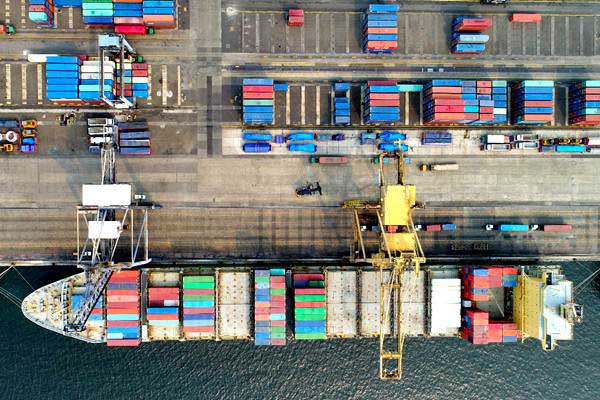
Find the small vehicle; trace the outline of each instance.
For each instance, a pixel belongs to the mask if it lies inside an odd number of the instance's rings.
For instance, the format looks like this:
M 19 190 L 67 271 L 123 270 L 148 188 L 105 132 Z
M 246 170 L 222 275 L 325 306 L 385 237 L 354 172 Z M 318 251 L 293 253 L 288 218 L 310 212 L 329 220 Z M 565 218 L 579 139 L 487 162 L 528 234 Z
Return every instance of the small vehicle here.
M 4 134 L 4 140 L 5 140 L 11 143 L 15 143 L 17 142 L 19 138 L 19 134 L 16 132 L 12 130 L 10 130 Z
M 134 194 L 134 200 L 139 201 L 145 201 L 147 198 L 146 194 L 138 193 L 139 194 Z
M 288 150 L 291 152 L 315 153 L 317 151 L 317 147 L 315 144 L 311 143 L 303 143 L 299 144 L 292 144 L 288 145 Z
M 545 138 L 547 139 L 540 139 L 540 145 L 543 146 L 552 146 L 553 144 L 553 139 L 549 139 Z
M 506 5 L 508 4 L 508 0 L 481 0 L 481 4 L 490 5 Z
M 106 126 L 102 127 L 89 127 L 88 130 L 88 135 L 90 136 L 105 135 L 112 135 L 114 132 L 114 128 L 111 126 Z
M 22 137 L 25 138 L 33 138 L 37 136 L 37 131 L 34 129 L 23 129 L 22 132 Z
M 558 138 L 554 139 L 552 144 L 557 145 L 566 145 L 571 144 L 571 139 L 569 138 Z
M 568 144 L 575 145 L 580 145 L 585 144 L 586 141 L 585 138 L 570 138 L 570 143 Z
M 304 11 L 301 9 L 290 9 L 289 11 L 288 9 L 287 21 L 287 25 L 291 27 L 300 27 L 304 26 Z
M 1 25 L 0 26 L 0 34 L 12 35 L 16 33 L 16 30 L 12 24 L 8 23 L 5 24 Z
M 322 195 L 322 189 L 318 181 L 314 183 L 308 183 L 304 186 L 300 188 L 296 189 L 296 197 L 300 197 L 308 195 L 310 196 L 316 194 Z
M 516 136 L 516 141 L 538 141 L 539 139 L 539 135 L 535 134 L 519 134 L 517 135 Z
M 112 143 L 112 136 L 93 136 L 89 138 L 90 145 L 91 144 L 96 144 L 96 145 L 108 143 Z
M 38 124 L 37 120 L 31 119 L 32 120 L 27 120 L 21 121 L 21 127 L 24 129 L 36 129 L 38 125 Z

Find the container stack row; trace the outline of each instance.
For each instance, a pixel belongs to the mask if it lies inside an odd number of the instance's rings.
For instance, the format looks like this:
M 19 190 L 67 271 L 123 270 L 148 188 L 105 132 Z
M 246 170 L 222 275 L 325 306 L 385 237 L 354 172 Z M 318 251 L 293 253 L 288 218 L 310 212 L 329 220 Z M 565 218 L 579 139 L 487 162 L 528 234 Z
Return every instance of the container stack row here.
M 335 83 L 334 85 L 333 110 L 334 108 L 333 121 L 334 125 L 350 125 L 350 83 Z
M 380 81 L 376 80 L 368 80 L 363 99 L 364 111 L 364 122 L 368 124 L 397 124 L 400 120 L 400 94 L 396 81 L 384 80 Z
M 135 271 L 127 270 L 123 271 L 114 272 L 108 282 L 106 294 L 106 317 L 107 321 L 106 326 L 107 346 L 135 346 L 139 345 L 141 341 L 140 336 L 140 271 Z
M 254 78 L 247 78 L 243 80 L 243 118 L 244 124 L 252 124 L 269 125 L 274 123 L 274 83 L 272 79 Z
M 130 60 L 125 60 L 123 67 L 123 88 L 116 84 L 116 94 L 120 96 L 121 92 L 129 101 L 133 102 L 135 98 L 147 99 L 149 94 L 149 87 L 148 64 L 144 63 L 135 63 Z M 115 77 L 119 78 L 121 73 L 120 61 L 117 59 L 116 66 L 116 72 Z
M 454 18 L 452 26 L 453 34 L 452 32 L 451 52 L 454 54 L 481 54 L 485 52 L 486 44 L 489 40 L 489 36 L 483 33 L 492 26 L 492 19 L 483 17 L 469 17 L 459 16 Z
M 463 291 L 462 295 L 463 299 L 477 302 L 478 301 L 487 301 L 490 299 L 489 292 L 490 285 L 489 272 L 487 268 L 480 268 L 469 266 L 463 267 L 463 276 L 462 274 L 463 282 Z
M 296 273 L 293 277 L 295 309 L 295 339 L 300 340 L 326 339 L 326 297 L 324 275 L 319 273 Z
M 452 145 L 452 134 L 448 132 L 423 132 L 421 138 L 421 145 Z
M 243 144 L 242 148 L 245 153 L 267 153 L 271 151 L 271 145 L 270 143 L 273 139 L 273 135 L 269 133 L 259 132 L 256 133 L 252 132 L 244 132 L 242 135 L 242 139 L 245 143 Z
M 600 80 L 587 80 L 570 85 L 569 91 L 569 124 L 574 125 L 595 125 L 600 124 Z
M 285 345 L 286 341 L 286 305 L 285 294 L 286 290 L 284 269 L 275 268 L 268 270 L 255 270 L 255 345 Z
M 517 324 L 511 321 L 505 321 L 503 320 L 495 321 L 490 320 L 488 327 L 488 343 L 517 343 L 520 336 L 519 330 L 518 332 Z
M 370 4 L 364 17 L 363 24 L 363 36 L 362 47 L 366 53 L 390 53 L 398 48 L 398 12 L 401 7 L 397 4 Z
M 82 4 L 83 24 L 93 27 L 104 26 L 109 26 L 113 24 L 114 11 L 113 0 L 83 0 Z
M 103 297 L 101 296 L 92 310 L 90 315 L 88 319 L 88 322 L 98 323 L 102 322 L 104 318 L 103 313 L 104 304 Z M 71 296 L 71 313 L 75 313 L 76 311 L 83 303 L 84 296 L 85 292 L 85 288 L 82 287 L 80 292 L 73 292 Z
M 152 155 L 152 150 L 149 127 L 146 121 L 142 120 L 141 121 L 129 122 L 120 122 L 117 124 L 119 141 L 119 150 L 120 154 L 129 155 Z
M 146 29 L 144 25 L 143 14 L 143 5 L 142 0 L 114 0 L 114 17 L 113 22 L 115 26 L 115 33 L 132 34 L 146 34 Z
M 423 116 L 425 124 L 468 124 L 479 125 L 507 123 L 507 96 L 508 90 L 506 81 L 474 80 L 463 80 L 451 79 L 449 80 L 431 80 L 424 85 Z
M 152 287 L 148 289 L 148 307 L 146 311 L 148 323 L 151 326 L 166 327 L 175 327 L 179 326 L 179 287 Z
M 512 120 L 513 124 L 524 125 L 538 125 L 547 124 L 553 121 L 554 113 L 554 81 L 548 80 L 524 80 L 513 85 L 512 90 Z
M 408 145 L 398 142 L 406 140 L 407 136 L 403 133 L 392 131 L 384 131 L 377 134 L 377 139 L 380 141 L 378 145 L 378 150 L 383 151 L 393 152 L 400 149 L 404 152 L 409 151 Z
M 198 276 L 183 276 L 183 331 L 186 338 L 195 339 L 205 339 L 214 337 L 215 333 L 215 283 L 214 276 L 210 275 L 202 275 Z
M 175 0 L 167 0 L 153 1 L 143 0 L 143 19 L 144 25 L 162 29 L 174 29 L 177 27 L 176 18 L 176 4 Z
M 80 66 L 80 61 L 79 57 L 73 56 L 48 56 L 46 63 L 46 96 L 50 101 L 79 100 Z
M 101 63 L 100 61 L 85 60 L 82 64 L 81 69 L 81 78 L 79 88 L 79 98 L 84 101 L 102 101 L 101 91 L 103 91 L 105 97 L 109 99 L 114 99 L 114 78 L 115 62 L 106 60 Z M 101 88 L 101 68 L 104 77 L 103 88 Z
M 475 309 L 467 309 L 463 317 L 463 325 L 461 329 L 461 335 L 463 339 L 468 341 L 473 344 L 477 345 L 488 344 L 489 342 L 489 313 Z
M 28 5 L 28 18 L 39 27 L 54 27 L 54 18 L 55 8 L 53 0 L 29 0 Z

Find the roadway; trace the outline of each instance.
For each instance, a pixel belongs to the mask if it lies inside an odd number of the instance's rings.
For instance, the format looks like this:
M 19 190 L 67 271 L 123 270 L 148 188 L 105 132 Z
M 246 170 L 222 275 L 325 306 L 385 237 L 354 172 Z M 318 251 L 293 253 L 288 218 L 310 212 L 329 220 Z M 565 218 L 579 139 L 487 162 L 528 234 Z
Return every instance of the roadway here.
M 410 2 L 404 5 L 408 21 L 402 52 L 390 57 L 373 57 L 356 51 L 356 40 L 346 28 L 356 29 L 357 11 L 363 3 L 305 1 L 313 29 L 280 35 L 283 2 L 244 2 L 244 11 L 229 20 L 227 8 L 238 3 L 214 0 L 182 4 L 181 30 L 131 40 L 151 65 L 151 97 L 136 113 L 149 121 L 156 151 L 152 158 L 120 158 L 117 174 L 119 181 L 132 182 L 136 192 L 146 193 L 165 208 L 150 215 L 151 255 L 161 258 L 224 258 L 224 257 L 286 258 L 286 257 L 340 257 L 348 254 L 352 233 L 348 214 L 336 207 L 346 198 L 377 198 L 377 170 L 365 157 L 353 157 L 349 165 L 337 168 L 308 165 L 305 157 L 274 156 L 251 158 L 224 154 L 223 126 L 234 122 L 240 107 L 231 99 L 242 76 L 269 76 L 301 83 L 353 77 L 361 81 L 371 77 L 405 79 L 456 76 L 506 78 L 535 73 L 535 77 L 560 76 L 563 79 L 594 77 L 598 40 L 596 38 L 598 3 L 570 3 L 567 12 L 563 4 L 548 3 L 534 7 L 544 12 L 551 26 L 563 24 L 572 35 L 566 47 L 547 35 L 545 24 L 537 28 L 531 43 L 525 31 L 512 32 L 500 15 L 513 10 L 534 9 L 528 2 L 492 9 L 499 30 L 489 54 L 480 58 L 458 59 L 448 54 L 445 28 L 449 14 L 470 10 L 476 12 L 484 9 L 470 2 Z M 600 158 L 532 157 L 524 154 L 495 155 L 460 153 L 460 146 L 454 154 L 415 154 L 408 172 L 409 181 L 417 185 L 420 200 L 431 206 L 414 217 L 427 223 L 451 219 L 462 228 L 452 235 L 422 234 L 426 253 L 465 257 L 473 253 L 473 243 L 487 243 L 488 255 L 538 254 L 547 250 L 560 255 L 596 253 L 599 184 L 596 172 Z M 69 32 L 70 16 L 55 32 L 34 30 L 26 20 L 20 36 L 0 39 L 4 47 L 0 58 L 0 113 L 4 116 L 39 117 L 42 137 L 39 153 L 31 157 L 0 157 L 0 259 L 7 260 L 69 258 L 75 246 L 75 206 L 80 200 L 81 183 L 98 182 L 100 168 L 98 157 L 87 154 L 84 118 L 75 127 L 58 127 L 54 117 L 63 110 L 45 102 L 38 66 L 25 63 L 24 50 L 94 54 L 95 33 L 77 25 L 77 14 L 73 12 L 73 31 Z M 535 216 L 535 224 L 563 219 L 575 226 L 572 236 L 527 235 L 521 237 L 494 235 L 480 229 L 483 223 Z M 420 173 L 415 166 L 422 162 L 459 161 L 460 171 L 442 175 Z M 324 196 L 310 199 L 296 199 L 294 189 L 308 180 L 322 182 Z M 326 18 L 344 21 L 343 30 L 320 28 L 331 25 Z M 261 23 L 264 18 L 279 26 L 266 34 Z M 327 6 L 337 11 L 321 21 Z M 522 47 L 503 48 L 513 38 Z M 405 39 L 416 23 L 418 35 Z M 440 29 L 429 32 L 426 27 L 440 23 Z M 21 23 L 17 8 L 11 21 Z M 286 52 L 279 50 L 276 40 L 282 40 Z

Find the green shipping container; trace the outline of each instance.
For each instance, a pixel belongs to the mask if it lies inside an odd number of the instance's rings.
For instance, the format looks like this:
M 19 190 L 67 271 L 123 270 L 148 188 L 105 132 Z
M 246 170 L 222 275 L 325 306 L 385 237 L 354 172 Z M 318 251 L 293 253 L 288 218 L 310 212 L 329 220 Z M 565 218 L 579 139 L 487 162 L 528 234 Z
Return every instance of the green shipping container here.
M 308 287 L 315 288 L 324 288 L 325 286 L 325 282 L 323 281 L 309 281 L 308 283 Z
M 282 288 L 272 288 L 274 289 L 270 289 L 270 294 L 273 295 L 285 295 L 286 293 L 286 289 Z
M 270 327 L 270 332 L 273 333 L 285 333 L 286 329 L 285 327 L 281 326 L 274 326 Z
M 326 319 L 324 315 L 304 314 L 299 314 L 295 315 L 295 320 L 300 321 L 323 321 Z
M 195 301 L 214 301 L 215 296 L 213 295 L 185 295 L 184 293 L 183 298 L 184 300 Z
M 271 339 L 285 339 L 285 332 L 271 332 Z
M 295 339 L 298 340 L 310 340 L 327 339 L 326 334 L 322 333 L 296 333 L 295 335 Z
M 270 275 L 275 276 L 284 276 L 285 274 L 285 269 L 281 268 L 274 268 L 270 270 Z
M 203 276 L 184 276 L 183 279 L 184 282 L 214 282 L 214 276 L 205 275 Z
M 183 287 L 185 289 L 214 289 L 215 285 L 214 286 L 214 282 L 184 282 Z
M 267 276 L 255 276 L 255 282 L 258 283 L 264 283 L 269 284 L 270 282 L 269 277 Z
M 296 316 L 297 315 L 321 315 L 325 316 L 326 314 L 326 309 L 324 308 L 296 308 L 294 311 Z
M 324 295 L 295 295 L 294 298 L 296 302 L 321 302 L 326 301 L 326 296 Z

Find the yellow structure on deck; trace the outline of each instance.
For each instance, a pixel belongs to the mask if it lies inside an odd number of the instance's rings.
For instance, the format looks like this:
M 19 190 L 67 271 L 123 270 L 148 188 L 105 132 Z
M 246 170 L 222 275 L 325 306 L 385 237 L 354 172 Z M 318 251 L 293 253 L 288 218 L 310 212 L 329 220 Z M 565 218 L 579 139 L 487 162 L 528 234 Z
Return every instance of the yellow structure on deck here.
M 395 154 L 398 160 L 398 182 L 393 184 L 386 183 L 383 169 L 385 153 L 380 155 L 380 198 L 378 203 L 371 203 L 364 201 L 346 201 L 342 207 L 353 209 L 354 215 L 355 241 L 352 257 L 355 261 L 369 262 L 380 271 L 380 325 L 379 329 L 380 349 L 380 378 L 385 380 L 402 378 L 402 360 L 405 331 L 401 303 L 403 290 L 414 292 L 421 264 L 426 261 L 415 230 L 412 218 L 412 210 L 419 205 L 416 200 L 416 189 L 414 185 L 405 185 L 403 181 L 404 171 L 403 155 L 401 151 Z M 377 252 L 368 257 L 362 233 L 359 212 L 364 214 L 375 213 L 379 227 L 379 243 Z M 413 271 L 408 288 L 402 288 L 402 277 L 405 271 Z

